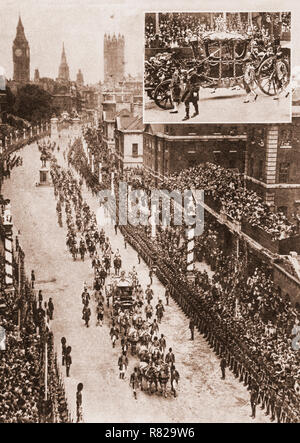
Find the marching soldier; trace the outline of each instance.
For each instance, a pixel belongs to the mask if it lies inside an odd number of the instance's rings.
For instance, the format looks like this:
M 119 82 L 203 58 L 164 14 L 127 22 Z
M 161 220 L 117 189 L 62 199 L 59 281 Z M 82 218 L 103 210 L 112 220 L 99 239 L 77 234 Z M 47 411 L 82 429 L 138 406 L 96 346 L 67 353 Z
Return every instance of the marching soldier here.
M 103 320 L 104 311 L 103 304 L 100 302 L 99 302 L 96 309 L 97 315 L 97 327 L 98 325 L 102 326 Z
M 91 315 L 91 311 L 89 307 L 88 306 L 84 306 L 83 311 L 83 316 L 82 318 L 85 322 L 86 327 L 89 327 L 89 323 Z
M 149 301 L 145 308 L 146 318 L 148 320 L 150 320 L 152 316 L 153 311 L 153 307 L 151 305 Z
M 222 375 L 221 379 L 224 380 L 225 380 L 225 372 L 227 364 L 225 356 L 223 355 L 220 362 L 220 366 Z
M 78 423 L 82 422 L 83 418 L 82 405 L 82 396 L 83 384 L 81 383 L 80 382 L 77 386 L 76 399 L 76 403 L 77 419 L 77 423 Z
M 50 320 L 53 320 L 54 306 L 53 301 L 52 303 L 52 298 L 50 297 L 48 302 L 48 306 L 49 316 Z
M 124 380 L 125 376 L 125 373 L 127 369 L 128 363 L 128 359 L 126 353 L 127 352 L 122 352 L 122 353 L 118 360 L 119 372 L 119 378 Z
M 66 344 L 66 338 L 64 337 L 61 338 L 62 350 L 62 366 L 66 365 L 65 364 L 66 358 L 67 347 Z
M 175 387 L 177 388 L 180 376 L 179 377 L 179 373 L 176 369 L 175 365 L 172 365 L 171 368 L 171 375 L 170 379 L 171 383 L 171 388 L 172 392 L 174 395 L 175 398 L 177 395 Z
M 165 290 L 166 305 L 168 306 L 169 304 L 170 290 L 169 285 L 168 285 Z
M 175 361 L 175 356 L 173 352 L 172 353 L 172 348 L 169 348 L 169 352 L 167 353 L 165 358 L 165 362 L 171 367 L 174 365 Z
M 148 303 L 150 303 L 151 302 L 153 298 L 153 293 L 154 295 L 152 288 L 151 290 L 150 285 L 147 285 L 147 288 L 145 292 L 146 298 Z
M 34 289 L 35 279 L 35 273 L 33 269 L 31 272 L 31 285 L 32 289 Z
M 163 360 L 164 358 L 165 351 L 166 347 L 166 340 L 163 334 L 161 334 L 161 336 L 159 340 L 159 347 Z
M 191 334 L 191 338 L 190 338 L 193 342 L 194 338 L 194 333 L 195 325 L 194 320 L 195 319 L 191 318 L 189 323 L 189 327 Z
M 134 398 L 137 399 L 137 396 L 136 389 L 139 385 L 139 378 L 138 374 L 137 367 L 134 367 L 134 372 L 131 374 L 130 379 L 130 386 L 131 386 L 133 390 Z

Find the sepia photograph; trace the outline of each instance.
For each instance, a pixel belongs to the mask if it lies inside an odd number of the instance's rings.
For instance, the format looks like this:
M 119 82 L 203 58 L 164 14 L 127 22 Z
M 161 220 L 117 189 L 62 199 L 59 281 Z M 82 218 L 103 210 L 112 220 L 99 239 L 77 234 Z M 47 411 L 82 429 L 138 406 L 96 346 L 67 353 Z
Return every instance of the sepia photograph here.
M 261 6 L 250 1 L 203 0 L 201 5 L 189 0 L 155 1 L 113 0 L 1 0 L 0 55 L 0 423 L 98 424 L 98 438 L 142 440 L 161 437 L 200 441 L 203 423 L 300 423 L 300 52 L 296 44 L 300 31 L 300 2 L 261 1 Z
M 291 12 L 225 12 L 217 13 L 185 12 L 145 13 L 144 114 L 144 123 L 175 123 L 189 121 L 193 123 L 241 123 L 290 122 L 291 116 L 290 72 L 291 44 Z M 269 111 L 268 116 L 265 111 L 267 105 Z

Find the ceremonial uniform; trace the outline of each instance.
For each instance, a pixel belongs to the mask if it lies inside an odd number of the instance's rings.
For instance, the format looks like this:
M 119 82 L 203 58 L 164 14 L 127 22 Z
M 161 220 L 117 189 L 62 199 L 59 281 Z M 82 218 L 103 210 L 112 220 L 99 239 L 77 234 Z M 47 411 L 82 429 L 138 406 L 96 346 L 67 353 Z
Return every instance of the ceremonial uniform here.
M 190 117 L 189 113 L 190 103 L 192 103 L 194 107 L 195 111 L 193 115 L 191 116 L 193 117 L 197 116 L 199 113 L 198 103 L 199 97 L 199 81 L 198 77 L 196 73 L 192 72 L 189 77 L 187 82 L 186 87 L 181 100 L 185 103 L 186 114 L 183 120 L 188 120 Z

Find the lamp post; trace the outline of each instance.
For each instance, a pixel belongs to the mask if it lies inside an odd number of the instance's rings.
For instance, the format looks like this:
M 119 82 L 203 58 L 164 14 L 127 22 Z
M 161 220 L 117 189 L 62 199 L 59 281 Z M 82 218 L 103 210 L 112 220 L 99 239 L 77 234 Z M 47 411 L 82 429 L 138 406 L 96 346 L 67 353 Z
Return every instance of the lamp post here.
M 195 263 L 194 265 L 195 259 L 194 255 L 195 241 L 195 216 L 196 210 L 195 205 L 194 198 L 195 197 L 191 196 L 188 205 L 187 209 L 188 215 L 188 226 L 186 235 L 187 237 L 187 268 L 186 268 L 188 280 L 194 283 L 195 279 L 195 275 L 194 271 Z M 194 221 L 190 221 L 190 216 L 193 216 Z
M 150 217 L 151 223 L 151 236 L 153 240 L 156 236 L 156 205 L 152 204 L 154 205 L 151 205 L 151 219 Z
M 99 183 L 102 183 L 102 164 L 100 161 L 99 166 Z
M 91 171 L 93 175 L 94 173 L 94 154 L 92 154 L 91 159 Z
M 114 192 L 114 172 L 111 172 L 111 193 L 113 196 Z

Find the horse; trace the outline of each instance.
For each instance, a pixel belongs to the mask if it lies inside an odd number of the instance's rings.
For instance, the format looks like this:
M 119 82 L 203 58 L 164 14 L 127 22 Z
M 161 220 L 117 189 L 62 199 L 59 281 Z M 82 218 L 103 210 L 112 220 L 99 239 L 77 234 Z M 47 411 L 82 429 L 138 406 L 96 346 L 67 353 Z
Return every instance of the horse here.
M 152 394 L 153 393 L 152 386 L 153 388 L 153 383 L 155 387 L 155 391 L 154 392 L 157 392 L 158 388 L 158 373 L 155 367 L 154 367 L 151 362 L 145 369 L 143 375 L 147 383 L 147 389 L 150 394 Z
M 130 333 L 128 338 L 131 346 L 131 354 L 134 355 L 136 354 L 136 348 L 139 338 L 138 332 L 136 330 L 131 333 Z
M 169 368 L 167 364 L 163 363 L 160 368 L 158 372 L 158 379 L 160 384 L 162 396 L 167 397 L 167 384 L 169 380 L 170 377 Z

